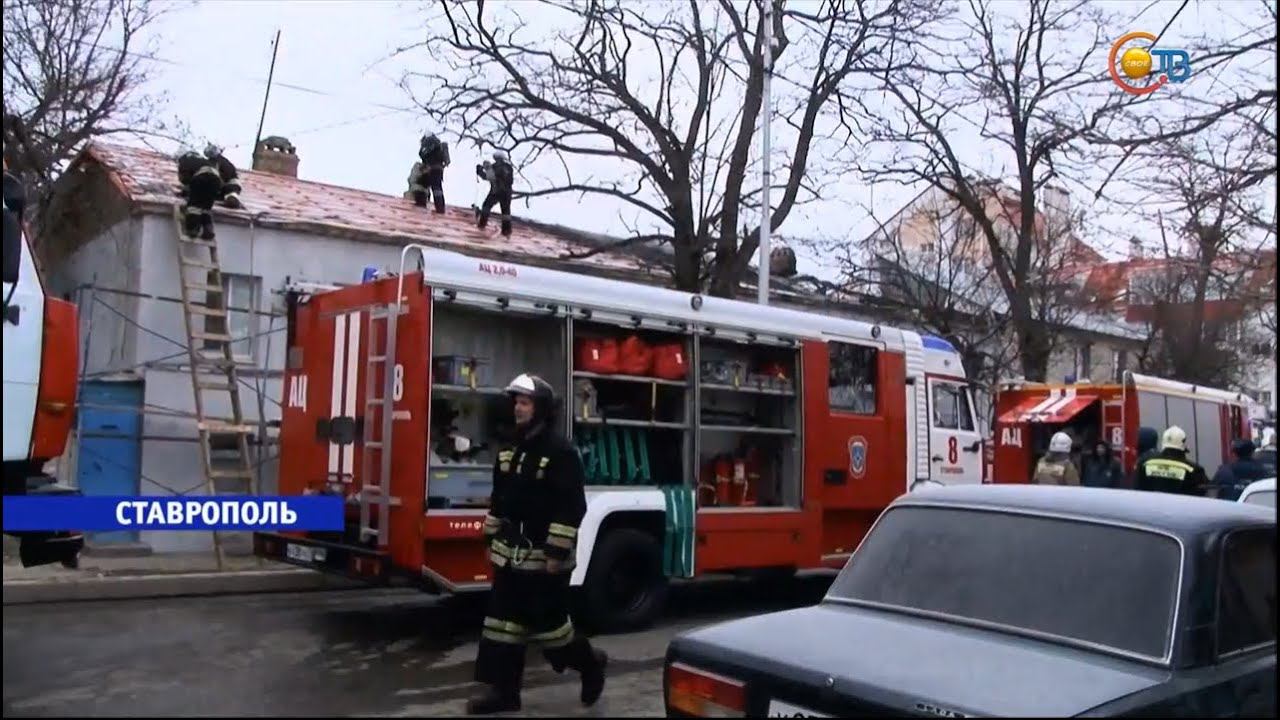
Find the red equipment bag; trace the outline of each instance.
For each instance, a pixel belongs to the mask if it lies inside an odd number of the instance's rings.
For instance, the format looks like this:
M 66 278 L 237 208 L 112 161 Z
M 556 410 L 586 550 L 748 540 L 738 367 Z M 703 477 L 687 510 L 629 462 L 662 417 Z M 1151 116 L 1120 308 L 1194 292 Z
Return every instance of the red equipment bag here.
M 619 361 L 619 347 L 616 339 L 580 338 L 576 342 L 575 365 L 578 370 L 603 374 L 614 374 L 620 372 Z
M 654 347 L 653 375 L 661 379 L 674 380 L 683 380 L 686 376 L 688 364 L 688 359 L 682 343 L 669 343 Z
M 649 374 L 653 366 L 654 350 L 637 335 L 631 335 L 622 342 L 620 348 L 619 367 L 622 374 L 644 376 Z

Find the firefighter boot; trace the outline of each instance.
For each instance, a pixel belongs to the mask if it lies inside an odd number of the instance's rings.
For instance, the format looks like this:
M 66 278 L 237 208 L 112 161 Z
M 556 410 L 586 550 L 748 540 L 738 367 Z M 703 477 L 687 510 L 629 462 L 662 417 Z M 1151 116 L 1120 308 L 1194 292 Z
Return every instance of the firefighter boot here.
M 519 691 L 503 691 L 493 684 L 483 684 L 481 690 L 468 700 L 466 707 L 467 715 L 485 715 L 503 712 L 518 711 L 522 708 Z
M 594 705 L 600 697 L 604 688 L 608 657 L 604 650 L 596 648 L 591 651 L 595 661 L 581 670 L 582 685 L 580 698 L 582 703 L 587 706 Z
M 413 193 L 414 203 L 416 206 L 423 207 L 427 207 L 427 192 L 420 190 L 415 190 Z
M 206 212 L 202 217 L 202 231 L 200 237 L 205 240 L 211 240 L 215 238 L 215 234 L 213 218 L 211 213 Z

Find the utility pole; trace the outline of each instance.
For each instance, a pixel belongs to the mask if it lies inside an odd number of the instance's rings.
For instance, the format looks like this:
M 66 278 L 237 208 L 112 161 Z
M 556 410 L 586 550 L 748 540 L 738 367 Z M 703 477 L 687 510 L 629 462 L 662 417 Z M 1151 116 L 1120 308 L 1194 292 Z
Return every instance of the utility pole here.
M 759 258 L 758 265 L 758 304 L 767 305 L 769 300 L 771 216 L 771 165 L 770 161 L 771 91 L 773 28 L 773 0 L 763 0 L 763 61 L 761 130 L 762 138 L 762 217 L 760 227 Z

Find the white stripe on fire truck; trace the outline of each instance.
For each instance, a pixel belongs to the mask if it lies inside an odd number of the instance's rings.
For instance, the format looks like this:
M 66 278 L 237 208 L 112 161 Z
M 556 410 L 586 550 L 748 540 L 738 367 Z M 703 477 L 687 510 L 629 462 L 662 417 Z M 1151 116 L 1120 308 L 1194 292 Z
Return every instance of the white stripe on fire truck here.
M 354 418 L 356 414 L 357 384 L 359 365 L 361 337 L 360 310 L 349 314 L 350 321 L 348 327 L 349 332 L 346 359 L 346 372 L 344 416 Z M 342 472 L 354 476 L 354 442 L 343 446 Z
M 1075 399 L 1076 393 L 1075 389 L 1068 389 L 1064 391 L 1063 396 L 1054 403 L 1044 410 L 1044 413 L 1050 415 L 1055 414 Z
M 343 372 L 344 367 L 344 337 L 346 330 L 346 315 L 337 315 L 335 319 L 333 351 L 333 366 L 331 384 L 331 396 L 330 419 L 340 416 Z M 329 444 L 329 460 L 328 469 L 331 476 L 335 476 L 340 472 L 339 467 L 340 454 L 338 445 L 331 440 Z
M 1051 390 L 1046 398 L 1032 408 L 1026 411 L 1023 416 L 1024 421 L 1029 419 L 1032 420 L 1041 413 L 1049 406 L 1058 400 L 1057 391 Z

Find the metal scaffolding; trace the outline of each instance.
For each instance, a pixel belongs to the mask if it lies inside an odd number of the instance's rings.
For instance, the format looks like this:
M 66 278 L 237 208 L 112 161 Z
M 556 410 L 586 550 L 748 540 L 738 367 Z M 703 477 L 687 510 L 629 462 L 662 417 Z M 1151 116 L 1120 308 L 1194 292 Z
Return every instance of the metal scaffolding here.
M 73 290 L 82 322 L 80 333 L 82 345 L 77 386 L 77 409 L 74 442 L 69 443 L 66 468 L 60 467 L 58 474 L 64 482 L 77 487 L 84 446 L 81 440 L 91 438 L 137 440 L 140 444 L 157 442 L 190 443 L 192 469 L 201 467 L 198 449 L 200 440 L 194 408 L 185 408 L 184 404 L 194 404 L 189 393 L 183 395 L 185 401 L 147 402 L 145 397 L 140 405 L 117 405 L 86 402 L 84 393 L 87 383 L 128 375 L 144 382 L 147 370 L 179 374 L 191 372 L 187 341 L 147 327 L 111 301 L 115 298 L 132 298 L 139 301 L 173 304 L 176 313 L 181 311 L 183 299 L 86 283 Z M 269 431 L 279 423 L 267 419 L 267 401 L 281 407 L 280 398 L 268 397 L 267 386 L 271 380 L 284 378 L 283 368 L 271 368 L 271 339 L 288 328 L 281 321 L 285 312 L 276 310 L 274 300 L 268 310 L 227 305 L 229 313 L 249 313 L 254 320 L 249 334 L 233 336 L 232 345 L 248 341 L 253 349 L 238 381 L 239 385 L 254 391 L 257 399 L 257 433 L 248 440 L 256 455 L 252 464 L 257 492 L 262 492 L 265 465 L 278 458 L 278 439 Z M 95 338 L 94 321 L 98 308 L 119 319 L 123 327 L 133 327 L 140 336 L 148 336 L 172 345 L 173 351 L 125 365 L 90 370 Z M 149 434 L 143 426 L 137 434 L 85 432 L 83 410 L 105 410 L 191 420 L 191 434 Z M 177 496 L 185 496 L 206 486 L 204 472 L 194 472 L 188 487 L 172 478 L 159 479 L 144 473 L 140 462 L 137 472 L 139 484 L 145 482 Z M 121 467 L 116 461 L 90 449 L 95 461 Z M 138 339 L 132 344 L 138 354 L 147 352 L 143 343 Z M 254 292 L 252 303 L 261 306 L 261 292 Z M 269 297 L 285 295 L 283 290 L 271 290 Z M 265 338 L 265 348 L 258 348 L 260 338 Z M 267 329 L 261 329 L 263 317 L 267 319 Z

